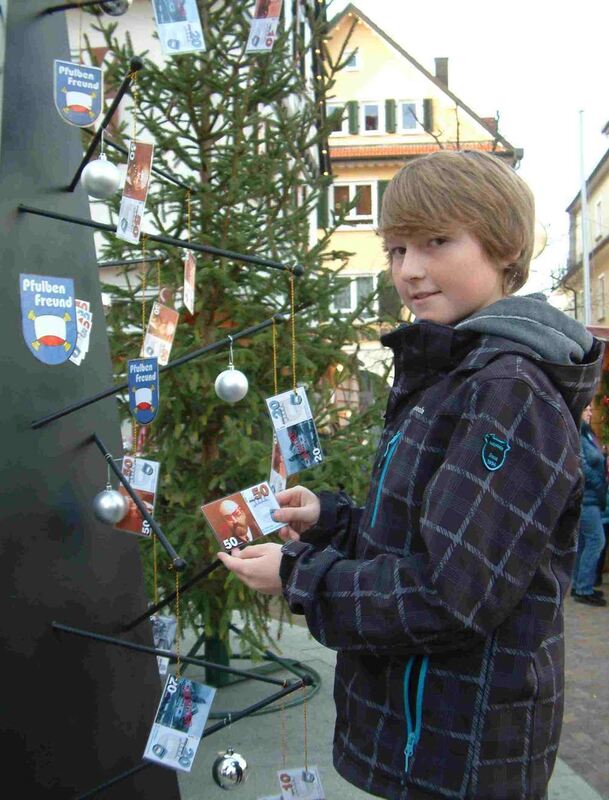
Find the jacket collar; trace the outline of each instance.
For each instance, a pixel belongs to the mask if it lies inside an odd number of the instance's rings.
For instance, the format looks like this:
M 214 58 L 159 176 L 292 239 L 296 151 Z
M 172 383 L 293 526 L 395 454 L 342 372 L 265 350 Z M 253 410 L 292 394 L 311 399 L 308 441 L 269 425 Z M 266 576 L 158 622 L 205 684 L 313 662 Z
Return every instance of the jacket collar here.
M 465 372 L 478 370 L 507 350 L 518 353 L 538 361 L 540 357 L 525 345 L 473 331 L 457 330 L 450 326 L 422 320 L 416 323 L 408 323 L 381 337 L 381 343 L 394 351 L 394 380 L 387 407 L 386 418 L 390 417 L 400 403 L 414 392 L 426 388 L 450 372 Z

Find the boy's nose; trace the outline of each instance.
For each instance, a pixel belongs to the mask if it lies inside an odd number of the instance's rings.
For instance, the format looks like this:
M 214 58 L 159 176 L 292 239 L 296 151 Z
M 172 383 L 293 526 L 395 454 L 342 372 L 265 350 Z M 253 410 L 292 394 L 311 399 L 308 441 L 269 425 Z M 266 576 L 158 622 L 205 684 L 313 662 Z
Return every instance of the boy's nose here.
M 402 261 L 400 268 L 400 275 L 405 280 L 410 280 L 424 277 L 425 273 L 424 260 L 422 256 L 413 249 L 408 249 L 404 255 Z

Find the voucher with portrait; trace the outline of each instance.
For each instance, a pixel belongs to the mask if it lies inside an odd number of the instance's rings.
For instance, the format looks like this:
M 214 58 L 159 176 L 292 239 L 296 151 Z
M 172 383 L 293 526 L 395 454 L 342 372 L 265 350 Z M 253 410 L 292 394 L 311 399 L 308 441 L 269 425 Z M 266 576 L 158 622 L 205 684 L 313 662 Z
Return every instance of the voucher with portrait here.
M 159 477 L 160 463 L 139 457 L 125 456 L 122 461 L 122 473 L 127 479 L 131 487 L 143 503 L 149 514 L 153 516 Z M 125 517 L 118 523 L 113 526 L 117 529 L 143 536 L 150 536 L 151 530 L 149 523 L 142 515 L 122 484 L 120 484 L 117 490 L 127 498 L 129 505 L 129 509 Z
M 155 300 L 152 308 L 141 350 L 140 355 L 147 357 L 156 357 L 160 366 L 166 365 L 169 360 L 179 318 L 179 312 Z
M 271 512 L 280 507 L 268 482 L 262 482 L 249 488 L 201 506 L 202 511 L 220 545 L 225 551 L 253 541 L 281 529 L 286 524 L 272 520 Z
M 129 145 L 128 162 L 126 176 L 119 212 L 116 233 L 117 237 L 133 244 L 137 244 L 140 240 L 141 228 L 150 179 L 154 149 L 154 145 L 140 141 L 132 140 Z

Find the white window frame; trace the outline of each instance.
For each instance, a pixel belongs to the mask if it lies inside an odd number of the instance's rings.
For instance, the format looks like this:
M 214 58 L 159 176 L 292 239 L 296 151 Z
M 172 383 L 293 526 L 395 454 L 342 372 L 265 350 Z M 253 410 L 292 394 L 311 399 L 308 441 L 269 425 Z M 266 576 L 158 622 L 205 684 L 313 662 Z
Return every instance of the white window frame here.
M 603 225 L 602 204 L 602 200 L 600 199 L 596 201 L 595 208 L 595 239 L 598 240 L 602 237 L 603 233 Z
M 344 71 L 357 71 L 361 69 L 361 55 L 359 49 L 349 50 L 344 52 L 345 64 Z M 353 64 L 347 63 L 353 58 Z
M 331 185 L 329 193 L 329 212 L 335 214 L 335 187 L 349 186 L 349 202 L 353 202 L 358 186 L 369 185 L 371 188 L 371 215 L 358 215 L 355 207 L 351 209 L 341 228 L 349 227 L 353 227 L 351 223 L 359 223 L 358 226 L 368 225 L 372 226 L 376 224 L 378 212 L 377 206 L 378 196 L 378 181 L 369 180 L 371 181 L 363 180 L 359 181 L 337 181 Z
M 415 134 L 424 132 L 424 105 L 422 100 L 410 99 L 402 99 L 398 101 L 396 111 L 396 130 L 401 134 Z M 402 110 L 402 106 L 406 104 L 411 105 L 415 104 L 415 111 L 417 119 L 414 128 L 403 128 L 402 123 L 403 115 Z
M 378 100 L 368 100 L 364 101 L 359 101 L 359 134 L 364 136 L 371 135 L 382 135 L 386 133 L 385 106 L 384 101 Z M 377 130 L 365 130 L 365 109 L 366 105 L 376 105 L 378 108 L 378 112 L 379 126 Z
M 372 278 L 372 291 L 378 290 L 378 274 L 372 273 L 355 273 L 345 274 L 341 273 L 340 278 L 346 280 L 350 280 L 350 304 L 349 308 L 337 308 L 332 301 L 331 307 L 332 311 L 339 313 L 350 314 L 354 312 L 358 305 L 357 292 L 357 280 L 360 278 Z M 378 296 L 374 299 L 369 316 L 362 317 L 363 321 L 368 321 L 377 317 L 379 312 L 378 301 Z
M 576 293 L 577 305 L 577 313 L 573 316 L 579 321 L 583 321 L 584 317 L 584 294 L 583 290 Z
M 349 113 L 346 103 L 332 102 L 326 103 L 326 116 L 330 117 L 333 112 L 338 109 L 343 108 L 343 117 L 340 131 L 331 131 L 329 136 L 334 136 L 349 135 Z
M 605 302 L 606 300 L 605 273 L 601 273 L 597 279 L 597 321 L 601 321 L 605 319 Z

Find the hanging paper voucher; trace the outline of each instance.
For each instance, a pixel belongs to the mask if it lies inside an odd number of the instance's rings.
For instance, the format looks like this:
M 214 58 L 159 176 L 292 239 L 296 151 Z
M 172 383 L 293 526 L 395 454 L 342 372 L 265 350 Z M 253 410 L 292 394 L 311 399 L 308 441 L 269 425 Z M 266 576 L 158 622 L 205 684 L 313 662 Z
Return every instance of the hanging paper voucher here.
M 137 495 L 150 515 L 153 516 L 158 484 L 160 466 L 159 462 L 132 456 L 125 456 L 122 460 L 122 473 L 129 483 L 131 488 Z M 128 499 L 129 509 L 125 517 L 114 526 L 116 529 L 148 537 L 151 535 L 151 528 L 148 521 L 144 518 L 121 482 L 117 490 Z
M 62 119 L 70 124 L 80 127 L 87 127 L 95 124 L 102 110 L 103 104 L 103 72 L 101 68 L 95 67 L 59 60 L 54 60 L 54 99 L 56 108 Z
M 129 405 L 132 415 L 139 424 L 146 425 L 153 421 L 158 410 L 159 402 L 159 380 L 158 361 L 156 357 L 134 359 L 128 360 L 128 373 Z
M 194 313 L 195 284 L 196 260 L 193 253 L 189 250 L 184 257 L 184 272 L 183 295 L 183 301 L 185 306 L 192 316 Z
M 164 55 L 171 55 L 205 50 L 205 43 L 196 0 L 152 0 L 158 35 Z
M 304 388 L 298 388 L 266 399 L 267 405 L 275 431 L 276 437 L 283 456 L 287 476 L 316 465 L 323 461 L 323 456 L 316 428 Z
M 126 177 L 122 196 L 116 233 L 117 237 L 131 243 L 136 244 L 140 241 L 141 226 L 150 179 L 151 168 L 154 148 L 153 144 L 132 140 L 130 144 Z
M 281 790 L 280 800 L 292 800 L 297 797 L 300 800 L 325 800 L 326 796 L 322 787 L 319 771 L 316 766 L 305 768 L 301 767 L 292 769 L 283 769 L 277 773 Z
M 276 36 L 281 14 L 282 0 L 257 0 L 246 48 L 246 52 L 260 52 L 269 51 L 272 49 Z
M 179 679 L 169 674 L 149 736 L 144 753 L 142 758 L 179 770 L 190 772 L 209 714 L 216 689 L 201 683 L 181 677 Z
M 22 323 L 23 335 L 28 348 L 39 361 L 51 365 L 57 365 L 67 361 L 75 346 L 77 338 L 77 327 L 73 279 L 29 274 L 20 274 L 20 287 Z
M 159 365 L 163 366 L 168 363 L 174 339 L 180 313 L 156 301 L 153 305 L 141 351 L 142 356 L 157 358 Z

